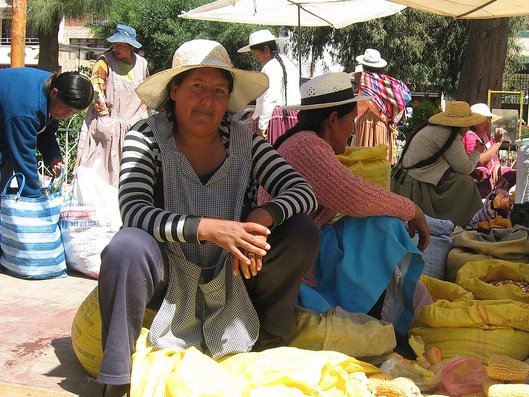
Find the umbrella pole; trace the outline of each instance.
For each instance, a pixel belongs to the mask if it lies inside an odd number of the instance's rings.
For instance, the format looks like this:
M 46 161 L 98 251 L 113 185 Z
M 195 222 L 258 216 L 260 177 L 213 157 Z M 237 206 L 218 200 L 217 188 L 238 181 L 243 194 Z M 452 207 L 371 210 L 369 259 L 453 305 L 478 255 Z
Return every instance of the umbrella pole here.
M 298 4 L 298 63 L 300 83 L 301 85 L 301 78 L 302 74 L 301 69 L 301 31 L 300 12 L 300 7 Z

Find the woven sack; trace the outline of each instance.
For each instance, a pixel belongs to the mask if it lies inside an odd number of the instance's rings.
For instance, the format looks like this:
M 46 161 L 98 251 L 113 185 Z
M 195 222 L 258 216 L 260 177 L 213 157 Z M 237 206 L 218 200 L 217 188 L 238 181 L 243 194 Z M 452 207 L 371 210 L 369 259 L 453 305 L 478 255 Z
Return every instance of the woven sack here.
M 64 248 L 58 223 L 63 200 L 61 191 L 62 185 L 62 178 L 56 186 L 54 178 L 51 180 L 46 190 L 37 198 L 20 196 L 26 183 L 23 173 L 15 173 L 7 182 L 1 194 L 0 233 L 0 244 L 2 251 L 0 263 L 6 273 L 17 277 L 31 279 L 45 279 L 63 277 L 67 275 Z M 14 194 L 7 193 L 13 179 L 17 177 L 18 189 Z

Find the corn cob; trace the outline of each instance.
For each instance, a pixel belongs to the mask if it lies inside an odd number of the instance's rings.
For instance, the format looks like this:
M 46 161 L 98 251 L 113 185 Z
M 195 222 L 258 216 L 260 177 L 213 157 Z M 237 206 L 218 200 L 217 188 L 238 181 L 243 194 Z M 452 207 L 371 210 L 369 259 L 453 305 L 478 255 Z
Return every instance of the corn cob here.
M 488 397 L 529 397 L 529 384 L 497 384 L 489 387 L 488 392 Z
M 403 377 L 399 377 L 392 380 L 384 381 L 377 380 L 373 383 L 368 386 L 370 390 L 376 396 L 383 397 L 421 397 L 422 395 L 420 390 L 414 382 L 409 378 Z M 370 386 L 374 387 L 372 390 Z
M 488 397 L 488 391 L 490 386 L 497 384 L 503 384 L 504 382 L 504 381 L 491 378 L 490 376 L 487 376 L 483 383 L 483 390 L 486 396 Z
M 520 382 L 529 378 L 529 364 L 522 361 L 507 356 L 499 355 L 491 355 L 488 359 L 488 364 L 486 371 L 488 376 L 494 379 L 509 381 Z

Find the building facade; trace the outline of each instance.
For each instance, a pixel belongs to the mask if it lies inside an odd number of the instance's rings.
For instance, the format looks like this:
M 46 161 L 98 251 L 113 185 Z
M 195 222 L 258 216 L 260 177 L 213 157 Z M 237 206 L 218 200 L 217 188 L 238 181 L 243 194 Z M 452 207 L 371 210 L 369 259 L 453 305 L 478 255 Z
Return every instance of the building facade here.
M 97 56 L 109 48 L 109 44 L 106 40 L 96 39 L 88 26 L 92 21 L 90 16 L 83 19 L 64 18 L 61 23 L 59 31 L 59 64 L 62 71 L 70 71 L 79 69 L 80 67 L 91 68 L 97 58 Z M 11 6 L 4 0 L 0 0 L 0 68 L 10 67 L 11 63 L 11 29 L 12 15 Z M 39 47 L 39 41 L 36 33 L 28 26 L 26 31 L 25 57 L 24 62 L 26 66 L 37 67 L 38 63 Z

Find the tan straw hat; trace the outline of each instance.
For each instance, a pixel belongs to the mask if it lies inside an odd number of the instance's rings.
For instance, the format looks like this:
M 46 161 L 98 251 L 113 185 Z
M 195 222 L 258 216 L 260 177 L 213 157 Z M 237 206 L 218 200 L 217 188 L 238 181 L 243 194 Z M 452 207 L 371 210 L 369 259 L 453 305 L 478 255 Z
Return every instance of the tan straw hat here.
M 494 122 L 501 119 L 503 117 L 502 116 L 494 114 L 490 111 L 490 109 L 488 105 L 484 103 L 479 103 L 472 105 L 470 108 L 473 113 L 476 113 L 486 117 L 490 117 L 491 118 L 491 122 Z
M 249 45 L 243 47 L 238 50 L 239 53 L 252 51 L 250 47 L 256 45 L 269 42 L 274 41 L 278 44 L 283 41 L 287 39 L 286 37 L 280 37 L 276 38 L 270 31 L 265 29 L 266 30 L 260 30 L 250 34 L 249 39 Z
M 447 103 L 445 111 L 431 116 L 428 120 L 430 123 L 439 125 L 455 127 L 468 127 L 480 124 L 486 120 L 486 117 L 472 112 L 468 103 L 463 101 L 455 101 Z
M 284 109 L 301 110 L 307 110 L 337 106 L 352 102 L 370 99 L 370 96 L 355 96 L 351 80 L 350 75 L 344 72 L 336 72 L 317 76 L 301 85 L 300 89 L 301 95 L 301 104 L 281 107 Z
M 182 44 L 176 51 L 173 57 L 172 68 L 160 72 L 148 78 L 137 87 L 135 91 L 145 104 L 155 110 L 163 111 L 168 99 L 168 85 L 175 76 L 183 72 L 193 69 L 207 67 L 217 68 L 229 71 L 233 77 L 234 83 L 227 110 L 231 112 L 237 112 L 241 110 L 249 103 L 261 95 L 268 89 L 269 83 L 268 77 L 265 73 L 243 70 L 234 68 L 226 50 L 221 44 L 215 41 L 203 39 L 195 39 Z

